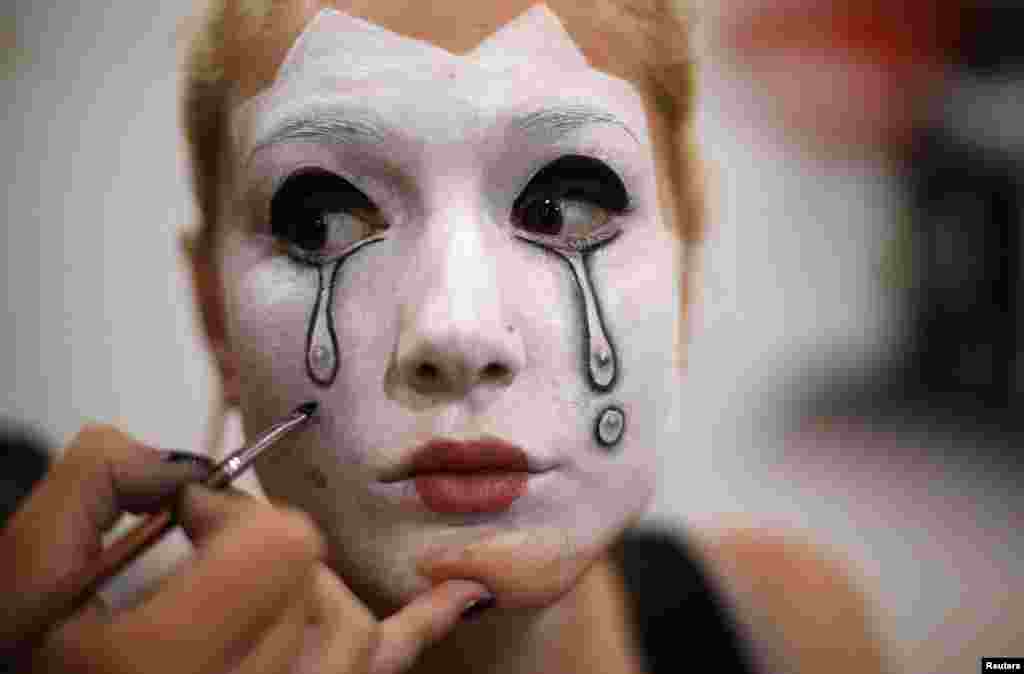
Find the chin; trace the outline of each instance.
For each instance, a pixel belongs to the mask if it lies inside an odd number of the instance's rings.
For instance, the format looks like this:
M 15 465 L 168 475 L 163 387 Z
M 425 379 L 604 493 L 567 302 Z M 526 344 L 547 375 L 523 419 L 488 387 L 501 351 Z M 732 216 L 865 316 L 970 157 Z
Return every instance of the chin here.
M 593 513 L 574 512 L 573 522 L 562 520 L 559 524 L 545 523 L 488 532 L 461 546 L 439 546 L 420 556 L 416 566 L 418 574 L 432 584 L 449 579 L 469 579 L 481 582 L 495 594 L 498 606 L 509 608 L 536 609 L 551 606 L 571 591 L 594 563 L 604 558 L 611 547 L 624 531 L 642 516 L 643 508 L 615 513 L 597 521 L 588 521 Z
M 497 606 L 509 609 L 542 609 L 553 605 L 573 590 L 587 570 L 604 555 L 634 516 L 618 526 L 608 526 L 599 532 L 590 531 L 582 537 L 578 526 L 503 526 L 480 524 L 471 527 L 401 526 L 402 531 L 380 532 L 356 545 L 352 540 L 334 540 L 329 536 L 332 566 L 357 595 L 380 616 L 389 615 L 431 588 L 447 580 L 463 579 L 481 582 L 495 595 Z

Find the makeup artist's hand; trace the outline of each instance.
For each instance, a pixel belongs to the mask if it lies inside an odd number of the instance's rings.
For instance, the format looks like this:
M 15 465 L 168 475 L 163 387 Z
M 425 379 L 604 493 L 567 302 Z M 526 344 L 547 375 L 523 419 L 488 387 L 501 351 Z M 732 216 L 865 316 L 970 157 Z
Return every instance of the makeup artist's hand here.
M 84 428 L 0 534 L 0 653 L 30 660 L 34 670 L 64 672 L 144 672 L 148 673 L 291 672 L 301 658 L 302 670 L 383 674 L 403 671 L 424 647 L 450 630 L 468 604 L 485 595 L 483 586 L 458 580 L 442 584 L 387 620 L 379 622 L 321 562 L 325 543 L 306 515 L 233 493 L 216 493 L 197 486 L 186 487 L 179 507 L 182 523 L 199 551 L 192 563 L 167 579 L 153 595 L 136 607 L 111 615 L 98 600 L 49 632 L 39 644 L 22 644 L 43 605 L 59 591 L 61 579 L 83 567 L 100 553 L 103 534 L 123 511 L 142 512 L 156 509 L 186 483 L 203 479 L 209 467 L 200 460 L 169 460 L 168 455 L 142 445 L 112 427 Z

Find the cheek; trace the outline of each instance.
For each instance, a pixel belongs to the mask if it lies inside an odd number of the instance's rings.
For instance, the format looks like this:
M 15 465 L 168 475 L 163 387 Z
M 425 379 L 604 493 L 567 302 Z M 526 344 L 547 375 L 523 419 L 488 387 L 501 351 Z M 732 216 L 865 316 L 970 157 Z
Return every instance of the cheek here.
M 653 234 L 626 238 L 618 248 L 609 248 L 606 257 L 595 264 L 601 273 L 595 275 L 596 292 L 600 295 L 616 348 L 622 361 L 622 376 L 616 392 L 632 402 L 651 410 L 644 415 L 663 422 L 679 384 L 679 374 L 675 355 L 676 327 L 679 319 L 680 269 L 679 243 L 674 236 L 658 227 Z
M 640 232 L 622 239 L 596 255 L 591 266 L 595 295 L 599 298 L 606 326 L 620 365 L 620 372 L 614 388 L 607 395 L 599 396 L 599 409 L 623 412 L 625 426 L 620 446 L 610 447 L 602 465 L 595 464 L 623 498 L 635 506 L 645 505 L 653 490 L 659 465 L 659 451 L 672 443 L 672 422 L 678 411 L 679 373 L 674 355 L 675 333 L 679 310 L 679 269 L 678 244 L 674 236 L 653 226 L 654 233 Z M 596 434 L 601 430 L 599 414 L 594 421 Z
M 320 268 L 299 264 L 282 255 L 269 256 L 259 245 L 242 240 L 231 246 L 222 262 L 230 347 L 238 360 L 244 422 L 247 433 L 259 431 L 305 400 L 319 401 L 323 409 L 312 446 L 322 447 L 314 457 L 331 464 L 340 458 L 347 465 L 368 461 L 367 451 L 380 444 L 389 445 L 388 425 L 379 421 L 396 410 L 378 394 L 395 336 L 394 307 L 381 298 L 394 297 L 394 274 L 387 262 L 387 242 L 363 247 L 344 259 L 332 283 L 333 263 Z M 319 381 L 309 355 L 318 346 L 317 329 L 326 321 L 337 339 L 326 341 L 338 364 L 336 375 L 329 382 Z M 325 300 L 332 307 L 329 317 L 323 310 Z
M 256 427 L 271 423 L 275 418 L 300 402 L 317 397 L 305 368 L 305 353 L 309 322 L 318 287 L 318 270 L 298 265 L 283 257 L 266 257 L 244 246 L 239 246 L 222 260 L 228 326 L 229 346 L 237 357 L 247 427 Z

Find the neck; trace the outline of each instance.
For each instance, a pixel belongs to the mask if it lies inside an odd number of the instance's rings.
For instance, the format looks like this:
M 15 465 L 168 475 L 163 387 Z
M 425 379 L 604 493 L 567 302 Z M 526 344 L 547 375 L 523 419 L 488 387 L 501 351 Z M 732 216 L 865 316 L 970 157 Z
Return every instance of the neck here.
M 600 671 L 627 674 L 641 671 L 633 645 L 633 637 L 621 581 L 612 564 L 603 558 L 591 567 L 568 594 L 549 607 L 529 610 L 503 610 L 499 607 L 461 623 L 449 636 L 422 655 L 409 674 L 456 674 L 460 672 L 479 674 L 519 674 L 541 672 L 556 672 L 566 674 Z

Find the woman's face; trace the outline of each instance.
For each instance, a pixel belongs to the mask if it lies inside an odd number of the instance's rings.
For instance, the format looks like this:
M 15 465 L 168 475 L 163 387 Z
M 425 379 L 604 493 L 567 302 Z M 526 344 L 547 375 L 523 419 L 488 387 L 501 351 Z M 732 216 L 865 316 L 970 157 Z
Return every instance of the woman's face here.
M 220 259 L 229 348 L 240 372 L 240 402 L 247 432 L 257 432 L 305 400 L 320 402 L 320 421 L 297 438 L 291 451 L 258 465 L 259 478 L 268 496 L 293 503 L 315 516 L 331 544 L 332 564 L 367 600 L 383 608 L 397 605 L 444 578 L 469 578 L 485 583 L 504 606 L 539 606 L 553 602 L 647 504 L 655 481 L 657 448 L 672 441 L 663 432 L 677 390 L 674 352 L 678 310 L 678 244 L 659 208 L 653 149 L 642 99 L 630 83 L 596 70 L 548 8 L 536 7 L 514 21 L 497 24 L 476 48 L 451 53 L 449 40 L 419 41 L 331 9 L 318 15 L 287 53 L 272 84 L 238 103 L 231 118 L 235 144 Z

